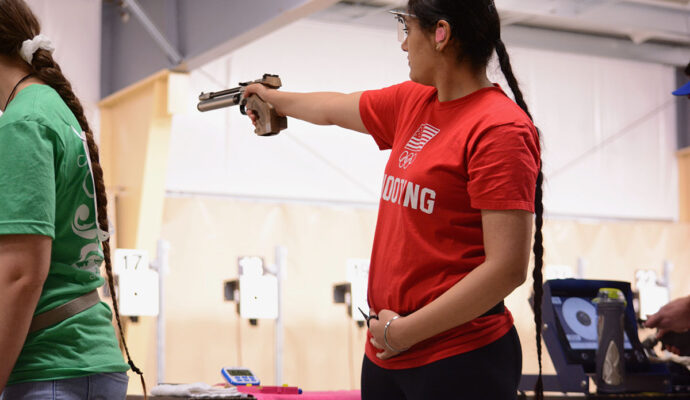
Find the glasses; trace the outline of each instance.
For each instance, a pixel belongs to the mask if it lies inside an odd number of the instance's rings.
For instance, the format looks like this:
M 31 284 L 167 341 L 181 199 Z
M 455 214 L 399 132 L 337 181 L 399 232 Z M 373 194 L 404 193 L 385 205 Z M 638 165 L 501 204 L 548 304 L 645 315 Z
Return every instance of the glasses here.
M 390 12 L 396 19 L 398 23 L 397 28 L 398 41 L 403 42 L 407 39 L 408 33 L 408 29 L 405 17 L 415 17 L 414 15 L 407 12 L 396 10 L 392 10 L 388 12 Z

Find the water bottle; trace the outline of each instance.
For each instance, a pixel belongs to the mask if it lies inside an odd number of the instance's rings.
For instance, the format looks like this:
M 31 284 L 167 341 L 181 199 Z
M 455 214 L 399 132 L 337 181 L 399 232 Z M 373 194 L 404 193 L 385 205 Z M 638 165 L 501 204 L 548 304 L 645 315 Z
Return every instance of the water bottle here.
M 598 392 L 603 393 L 619 393 L 624 391 L 625 372 L 624 343 L 624 323 L 626 303 L 625 297 L 619 289 L 609 288 L 601 288 L 594 300 L 597 306 L 598 321 L 597 325 L 598 339 L 598 347 L 596 353 L 596 375 L 595 379 Z

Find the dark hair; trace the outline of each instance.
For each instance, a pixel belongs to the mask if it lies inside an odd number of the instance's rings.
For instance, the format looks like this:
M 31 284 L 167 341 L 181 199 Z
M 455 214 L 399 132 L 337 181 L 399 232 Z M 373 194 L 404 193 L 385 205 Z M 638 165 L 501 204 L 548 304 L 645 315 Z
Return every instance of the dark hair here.
M 467 62 L 476 69 L 486 67 L 494 51 L 496 52 L 500 66 L 517 103 L 530 119 L 532 118 L 511 67 L 510 58 L 502 41 L 500 19 L 493 0 L 408 0 L 408 11 L 416 17 L 421 28 L 433 32 L 438 21 L 445 20 L 450 25 L 453 42 L 457 49 L 460 62 Z M 534 319 L 536 327 L 536 340 L 539 370 L 539 374 L 535 388 L 535 399 L 543 399 L 541 334 L 542 330 L 542 313 L 541 306 L 543 294 L 542 279 L 543 255 L 544 251 L 542 233 L 543 219 L 542 188 L 543 176 L 540 165 L 535 191 L 535 229 L 533 249 L 535 263 L 533 272 L 534 308 Z
M 689 62 L 684 71 L 684 72 L 686 76 L 690 76 L 690 64 Z
M 63 75 L 59 66 L 53 59 L 51 52 L 39 48 L 34 54 L 30 67 L 32 75 L 44 82 L 55 90 L 66 104 L 79 122 L 81 128 L 85 133 L 91 163 L 97 202 L 98 227 L 106 233 L 109 229 L 107 210 L 107 198 L 102 169 L 99 162 L 98 148 L 80 102 L 73 92 L 70 82 Z M 23 0 L 0 0 L 0 54 L 20 59 L 19 52 L 24 41 L 31 39 L 40 33 L 40 25 L 34 14 Z M 141 376 L 144 393 L 146 396 L 146 388 L 142 373 L 135 365 L 131 359 L 124 335 L 120 318 L 113 278 L 109 238 L 102 242 L 107 279 L 112 299 L 113 307 L 120 334 L 121 339 L 129 364 L 133 371 Z

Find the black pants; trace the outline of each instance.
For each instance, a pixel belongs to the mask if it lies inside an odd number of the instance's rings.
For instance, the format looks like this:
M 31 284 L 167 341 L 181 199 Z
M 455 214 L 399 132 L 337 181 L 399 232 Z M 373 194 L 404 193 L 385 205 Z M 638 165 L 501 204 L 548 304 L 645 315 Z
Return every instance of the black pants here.
M 522 351 L 517 333 L 514 327 L 505 335 L 496 341 L 476 350 L 443 359 L 421 367 L 398 370 L 385 369 L 376 365 L 364 355 L 361 388 L 362 400 L 432 400 L 436 399 L 453 400 L 514 400 L 517 396 L 517 390 L 521 375 L 522 363 Z

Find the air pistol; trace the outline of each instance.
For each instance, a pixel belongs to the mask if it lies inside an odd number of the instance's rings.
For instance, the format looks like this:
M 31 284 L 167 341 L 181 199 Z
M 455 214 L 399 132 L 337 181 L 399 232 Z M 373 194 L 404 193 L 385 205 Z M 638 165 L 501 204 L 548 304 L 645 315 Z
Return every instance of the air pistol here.
M 277 89 L 283 86 L 278 75 L 264 74 L 262 78 L 254 81 L 244 82 L 239 83 L 238 87 L 216 92 L 201 93 L 199 96 L 198 110 L 203 112 L 221 108 L 239 105 L 241 114 L 247 115 L 246 109 L 252 110 L 257 115 L 255 133 L 260 136 L 269 136 L 274 135 L 287 128 L 287 118 L 279 115 L 271 104 L 265 101 L 255 94 L 245 97 L 244 94 L 246 87 L 251 84 L 258 83 L 270 88 Z

